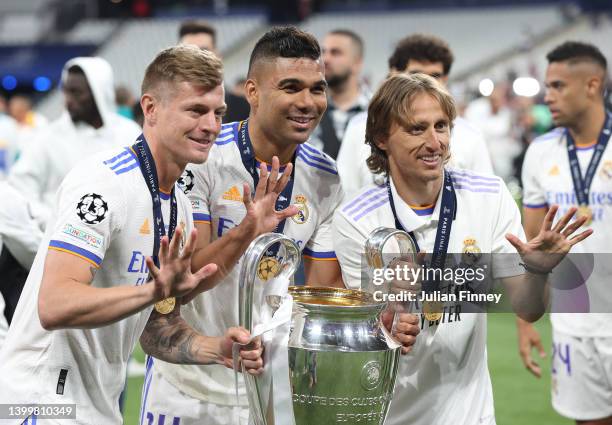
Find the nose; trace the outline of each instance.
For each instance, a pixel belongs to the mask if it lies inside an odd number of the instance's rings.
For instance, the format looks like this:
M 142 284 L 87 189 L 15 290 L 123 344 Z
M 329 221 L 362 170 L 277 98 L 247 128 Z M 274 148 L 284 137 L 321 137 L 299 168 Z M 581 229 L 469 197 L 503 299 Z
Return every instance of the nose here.
M 545 90 L 544 102 L 548 105 L 550 105 L 553 101 L 554 100 L 552 94 L 551 96 L 551 91 L 548 89 Z
M 441 149 L 443 144 L 442 139 L 442 134 L 438 133 L 433 127 L 429 129 L 424 133 L 425 143 L 425 147 L 430 150 L 435 151 Z
M 315 107 L 315 102 L 313 97 L 309 89 L 306 88 L 302 90 L 297 94 L 296 103 L 296 107 L 302 111 L 312 111 Z
M 217 134 L 220 132 L 221 124 L 221 120 L 214 111 L 210 111 L 207 113 L 202 115 L 198 123 L 198 127 L 200 131 L 207 133 L 213 133 Z

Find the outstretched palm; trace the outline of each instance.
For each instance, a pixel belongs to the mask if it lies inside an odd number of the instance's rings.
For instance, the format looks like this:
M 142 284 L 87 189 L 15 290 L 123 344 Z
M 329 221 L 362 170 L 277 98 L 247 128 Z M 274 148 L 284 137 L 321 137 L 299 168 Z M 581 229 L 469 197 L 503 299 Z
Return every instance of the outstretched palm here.
M 568 224 L 578 209 L 570 208 L 553 227 L 553 220 L 558 210 L 558 206 L 553 204 L 546 215 L 540 231 L 537 236 L 526 243 L 522 242 L 519 238 L 514 235 L 505 235 L 509 242 L 515 247 L 528 268 L 544 273 L 552 271 L 555 266 L 559 264 L 572 247 L 592 234 L 592 229 L 588 229 L 578 234 L 571 236 L 587 221 L 587 217 L 579 217 L 570 224 Z
M 275 156 L 272 161 L 272 168 L 269 173 L 265 164 L 261 164 L 259 181 L 255 191 L 255 195 L 252 199 L 249 184 L 244 184 L 243 199 L 246 209 L 246 215 L 242 223 L 247 231 L 255 236 L 268 232 L 274 231 L 281 221 L 298 213 L 298 208 L 292 205 L 280 211 L 276 211 L 275 206 L 278 198 L 290 179 L 293 165 L 288 164 L 279 179 L 279 171 L 280 167 L 278 158 Z
M 180 297 L 189 293 L 204 279 L 216 272 L 217 268 L 215 264 L 207 264 L 195 273 L 191 272 L 191 261 L 197 236 L 197 231 L 193 229 L 186 244 L 180 253 L 180 242 L 183 232 L 182 228 L 179 226 L 174 233 L 172 240 L 169 243 L 167 235 L 163 237 L 160 244 L 159 256 L 160 266 L 159 268 L 155 265 L 151 257 L 147 257 L 146 261 L 155 287 L 155 300 L 161 300 L 171 297 Z

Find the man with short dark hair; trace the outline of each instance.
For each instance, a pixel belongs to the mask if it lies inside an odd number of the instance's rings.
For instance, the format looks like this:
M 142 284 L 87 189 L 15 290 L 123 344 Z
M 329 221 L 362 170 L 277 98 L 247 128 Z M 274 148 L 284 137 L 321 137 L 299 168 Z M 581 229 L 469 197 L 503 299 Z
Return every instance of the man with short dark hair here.
M 310 142 L 336 160 L 343 137 L 348 123 L 353 116 L 366 110 L 369 97 L 369 93 L 360 81 L 363 64 L 364 44 L 362 38 L 353 31 L 346 29 L 336 29 L 327 33 L 322 42 L 322 56 L 325 67 L 325 77 L 328 83 L 328 107 L 321 121 Z
M 189 20 L 183 22 L 179 29 L 179 43 L 182 44 L 194 45 L 202 49 L 210 50 L 221 57 L 220 53 L 217 48 L 217 33 L 215 28 L 210 24 L 203 20 Z M 224 117 L 225 122 L 232 122 L 246 119 L 249 114 L 249 105 L 244 96 L 240 96 L 230 90 L 226 90 L 225 95 L 225 100 L 227 107 L 226 115 Z
M 612 302 L 609 285 L 612 270 L 606 257 L 612 251 L 610 247 L 612 216 L 612 149 L 609 145 L 612 129 L 612 117 L 603 104 L 607 78 L 607 61 L 598 48 L 591 44 L 569 41 L 556 47 L 547 55 L 546 88 L 545 101 L 550 109 L 556 128 L 534 140 L 528 148 L 523 165 L 522 176 L 524 187 L 523 208 L 525 232 L 529 240 L 534 237 L 552 204 L 560 204 L 560 212 L 576 207 L 592 230 L 594 235 L 573 250 L 573 260 L 578 262 L 595 253 L 588 266 L 592 272 L 585 284 L 573 289 L 570 304 L 561 301 L 565 291 L 552 292 L 557 311 L 550 315 L 553 332 L 552 369 L 552 404 L 556 411 L 582 425 L 612 425 L 612 330 L 610 326 Z M 542 369 L 531 357 L 532 346 L 538 348 L 541 357 L 545 355 L 538 332 L 529 324 L 517 318 L 520 355 L 527 369 L 537 377 L 541 377 Z M 587 291 L 585 295 L 589 310 L 582 314 L 574 313 L 574 303 L 582 290 Z
M 388 62 L 390 75 L 394 75 L 399 73 L 408 74 L 424 73 L 436 79 L 446 86 L 454 58 L 449 46 L 446 42 L 432 35 L 414 34 L 399 41 Z M 349 195 L 356 193 L 360 188 L 372 182 L 384 178 L 371 172 L 368 168 L 365 161 L 369 155 L 369 148 L 364 142 L 367 113 L 363 112 L 354 117 L 348 125 L 338 158 L 338 166 L 339 172 L 345 192 Z M 494 173 L 487 147 L 481 132 L 461 117 L 456 117 L 453 124 L 451 148 L 451 163 L 457 167 L 485 173 Z
M 216 40 L 216 29 L 206 21 L 202 20 L 189 20 L 184 22 L 180 25 L 179 32 L 179 43 L 184 44 L 194 45 L 202 49 L 208 50 L 217 53 Z
M 243 204 L 266 175 L 274 182 L 280 174 L 284 189 L 278 195 L 277 209 L 291 208 L 292 214 L 274 222 L 272 229 L 293 239 L 302 251 L 305 265 L 306 284 L 316 286 L 342 286 L 339 266 L 333 248 L 331 222 L 334 211 L 342 200 L 342 192 L 334 162 L 329 156 L 305 143 L 318 123 L 326 106 L 326 85 L 319 44 L 313 36 L 294 27 L 277 27 L 267 32 L 256 44 L 250 58 L 246 92 L 251 108 L 249 120 L 224 124 L 207 163 L 188 167 L 183 177 L 185 190 L 194 207 L 194 220 L 198 233 L 198 247 L 207 258 L 218 265 L 220 271 L 206 280 L 210 282 L 221 280 L 212 290 L 199 295 L 183 308 L 189 312 L 190 322 L 196 329 L 223 329 L 229 325 L 238 323 L 238 302 L 239 274 L 243 259 L 218 254 L 218 247 L 233 243 L 238 235 L 248 235 L 252 240 L 267 228 L 254 225 L 250 209 Z M 155 361 L 153 368 L 147 371 L 147 388 L 141 411 L 143 417 L 172 416 L 183 425 L 201 424 L 214 425 L 236 424 L 248 418 L 248 405 L 243 382 L 239 383 L 237 401 L 233 374 L 224 368 L 177 365 Z M 409 337 L 404 352 L 413 341 Z M 247 247 L 247 242 L 240 249 L 243 253 Z
M 180 315 L 180 297 L 202 289 L 201 281 L 216 271 L 216 266 L 194 257 L 196 236 L 189 201 L 175 184 L 187 163 L 203 163 L 219 131 L 224 110 L 221 62 L 210 52 L 186 46 L 178 46 L 161 51 L 145 71 L 141 101 L 145 117 L 143 132 L 132 146 L 113 149 L 89 158 L 70 172 L 60 186 L 54 211 L 45 240 L 38 251 L 0 357 L 0 401 L 17 405 L 35 404 L 74 404 L 74 423 L 122 424 L 118 399 L 123 388 L 128 358 L 144 329 L 148 337 L 141 341 L 145 352 L 170 362 L 232 365 L 232 343 L 248 341 L 248 332 L 238 328 L 220 331 L 223 337 L 206 337 L 187 325 Z M 242 348 L 240 358 L 249 372 L 258 374 L 261 369 L 261 348 L 256 344 Z M 19 410 L 15 423 L 36 423 L 38 415 Z M 59 417 L 43 421 L 48 424 L 66 423 Z M 74 85 L 74 95 L 85 95 Z

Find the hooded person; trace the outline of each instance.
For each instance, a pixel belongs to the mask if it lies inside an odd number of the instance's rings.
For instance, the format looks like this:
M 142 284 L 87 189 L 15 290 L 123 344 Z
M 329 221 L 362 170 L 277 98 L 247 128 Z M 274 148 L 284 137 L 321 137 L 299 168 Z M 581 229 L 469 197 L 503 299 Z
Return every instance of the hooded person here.
M 56 192 L 64 178 L 72 168 L 98 152 L 131 144 L 141 133 L 140 126 L 116 113 L 112 67 L 104 59 L 96 57 L 78 57 L 66 62 L 62 72 L 62 89 L 65 100 L 65 111 L 59 118 L 40 131 L 32 142 L 27 144 L 19 159 L 10 170 L 6 185 L 0 186 L 0 199 L 12 199 L 0 207 L 0 241 L 5 241 L 0 248 L 0 275 L 5 277 L 0 283 L 0 293 L 6 303 L 4 314 L 9 323 L 14 312 L 30 268 L 43 237 L 43 231 L 52 209 Z
M 44 224 L 51 208 L 56 191 L 66 174 L 75 166 L 93 154 L 134 141 L 141 132 L 140 127 L 134 122 L 119 115 L 116 111 L 113 74 L 110 64 L 100 57 L 78 57 L 70 60 L 65 64 L 62 73 L 62 89 L 64 96 L 65 111 L 57 120 L 49 124 L 23 151 L 21 156 L 11 169 L 8 179 L 10 185 L 19 190 L 35 207 L 36 214 Z M 37 246 L 32 249 L 35 255 Z

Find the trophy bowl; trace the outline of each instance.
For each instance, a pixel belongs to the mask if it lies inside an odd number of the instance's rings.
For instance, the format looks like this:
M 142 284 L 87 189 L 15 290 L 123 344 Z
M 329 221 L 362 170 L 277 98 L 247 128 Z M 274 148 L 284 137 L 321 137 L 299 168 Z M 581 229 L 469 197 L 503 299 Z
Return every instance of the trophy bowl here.
M 334 288 L 289 286 L 285 292 L 291 296 L 292 307 L 286 342 L 269 348 L 281 354 L 283 362 L 265 364 L 269 374 L 275 376 L 272 385 L 263 385 L 265 378 L 244 374 L 252 422 L 256 425 L 321 425 L 343 423 L 349 424 L 360 423 L 380 425 L 384 423 L 392 397 L 399 363 L 401 345 L 393 339 L 379 318 L 387 303 L 376 302 L 371 294 L 362 291 Z M 278 275 L 287 278 L 293 275 L 299 264 L 299 249 L 293 241 L 281 234 L 265 234 L 253 241 L 246 253 L 241 272 L 239 305 L 240 309 L 240 325 L 253 332 L 253 293 L 259 264 L 275 255 L 279 264 Z M 281 296 L 265 296 L 265 303 L 273 309 L 278 308 Z M 275 399 L 288 400 L 282 414 L 275 412 Z M 279 363 L 288 364 L 286 372 Z M 269 251 L 272 245 L 279 247 L 274 251 Z
M 386 305 L 374 301 L 372 295 L 361 291 L 319 287 L 293 287 L 288 288 L 294 300 L 293 314 L 288 346 L 289 365 L 295 425 L 349 423 L 383 424 L 392 398 L 400 353 L 399 346 L 389 335 L 379 318 Z

